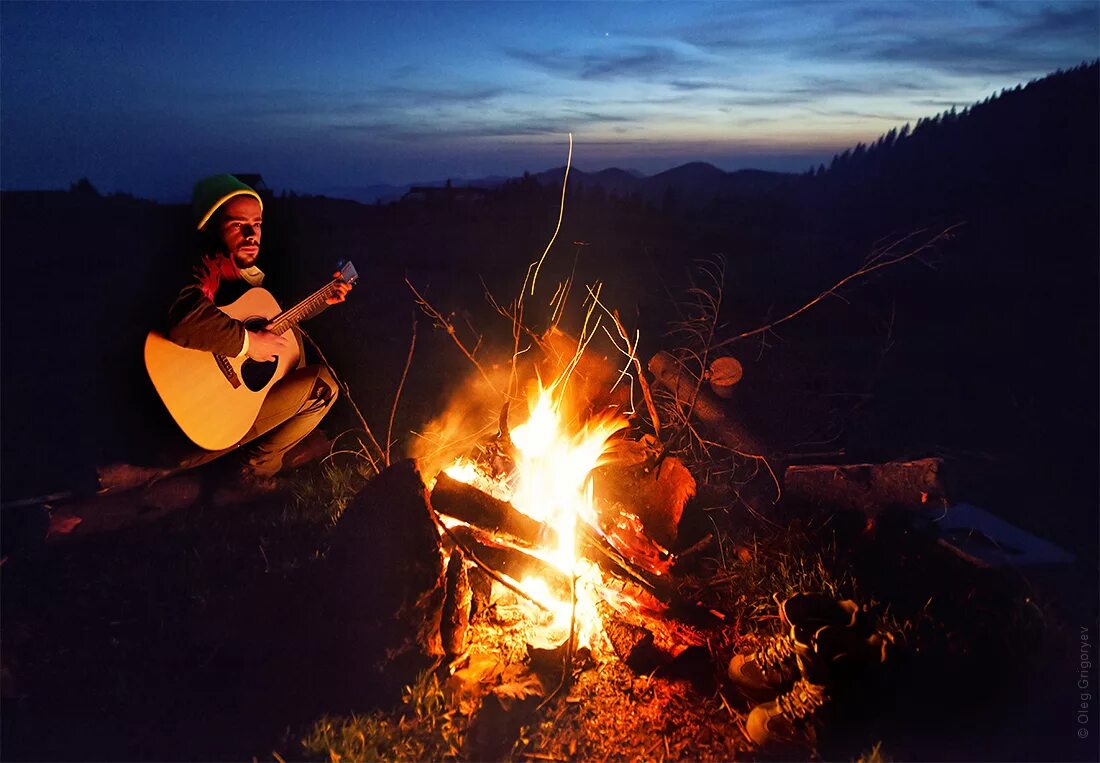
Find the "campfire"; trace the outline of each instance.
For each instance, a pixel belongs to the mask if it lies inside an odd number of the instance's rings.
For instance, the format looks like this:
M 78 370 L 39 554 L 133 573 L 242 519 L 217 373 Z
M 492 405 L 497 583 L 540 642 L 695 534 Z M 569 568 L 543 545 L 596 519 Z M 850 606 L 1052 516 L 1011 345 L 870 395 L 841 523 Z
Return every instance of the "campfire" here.
M 507 451 L 502 458 L 478 461 L 460 459 L 444 471 L 448 477 L 474 487 L 513 506 L 515 510 L 539 524 L 534 545 L 524 549 L 517 543 L 511 547 L 542 564 L 534 566 L 552 568 L 559 575 L 548 575 L 535 571 L 512 583 L 533 606 L 550 616 L 544 633 L 548 646 L 558 646 L 575 633 L 578 647 L 596 648 L 603 633 L 596 607 L 603 578 L 597 565 L 578 555 L 580 527 L 595 528 L 599 525 L 594 506 L 592 473 L 608 453 L 608 438 L 628 425 L 626 420 L 612 411 L 586 422 L 568 422 L 563 415 L 564 394 L 567 390 L 566 377 L 560 377 L 548 386 L 536 383 L 527 420 L 499 438 Z M 512 468 L 505 473 L 492 473 L 501 466 Z M 446 517 L 445 522 L 461 522 L 460 518 Z M 568 582 L 568 590 L 562 592 L 560 582 Z
M 627 438 L 629 421 L 620 403 L 604 394 L 592 394 L 592 376 L 604 378 L 600 360 L 589 360 L 579 369 L 585 343 L 579 341 L 574 356 L 549 384 L 536 377 L 528 387 L 526 416 L 510 427 L 508 405 L 500 415 L 498 431 L 442 469 L 432 482 L 431 504 L 439 517 L 446 545 L 492 580 L 495 600 L 514 598 L 527 623 L 527 641 L 530 650 L 561 650 L 603 660 L 616 651 L 626 660 L 643 636 L 623 639 L 624 620 L 662 613 L 669 595 L 664 580 L 672 557 L 648 532 L 632 507 L 614 499 L 624 492 L 622 482 L 647 470 L 645 445 Z M 444 642 L 456 653 L 465 648 L 447 630 L 444 617 Z M 683 509 L 681 505 L 660 507 L 673 513 Z M 656 489 L 659 474 L 648 478 Z

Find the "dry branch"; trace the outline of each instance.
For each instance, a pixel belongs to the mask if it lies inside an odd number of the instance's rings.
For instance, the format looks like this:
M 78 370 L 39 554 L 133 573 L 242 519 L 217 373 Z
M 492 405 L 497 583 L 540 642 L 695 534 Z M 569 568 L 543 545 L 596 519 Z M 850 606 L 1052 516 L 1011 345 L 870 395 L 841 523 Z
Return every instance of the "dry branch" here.
M 475 367 L 492 390 L 499 394 L 499 391 L 473 354 L 465 345 L 459 337 L 453 323 L 426 300 L 406 277 L 405 283 L 413 293 L 415 301 L 422 311 L 430 317 L 451 336 L 453 340 L 460 350 Z
M 471 525 L 457 525 L 451 528 L 451 535 L 493 569 L 514 579 L 519 580 L 534 571 L 561 595 L 567 594 L 570 587 L 569 577 L 550 564 L 534 555 L 534 550 L 515 539 L 493 534 Z
M 923 230 L 917 231 L 874 251 L 862 267 L 840 280 L 794 311 L 768 324 L 723 340 L 713 345 L 712 349 L 718 349 L 737 341 L 773 330 L 777 326 L 799 315 L 829 296 L 841 298 L 837 292 L 842 287 L 851 282 L 867 276 L 878 270 L 895 265 L 915 257 L 929 250 L 938 243 L 949 239 L 954 231 L 963 224 L 958 223 L 948 227 L 908 253 L 901 255 L 891 256 L 896 248 L 924 232 Z
M 649 368 L 658 383 L 674 395 L 677 400 L 682 400 L 689 396 L 695 397 L 692 412 L 722 446 L 743 455 L 761 457 L 768 453 L 768 449 L 752 434 L 742 426 L 729 419 L 721 403 L 705 389 L 701 389 L 697 380 L 683 368 L 683 364 L 666 352 L 662 351 L 653 356 L 649 363 Z

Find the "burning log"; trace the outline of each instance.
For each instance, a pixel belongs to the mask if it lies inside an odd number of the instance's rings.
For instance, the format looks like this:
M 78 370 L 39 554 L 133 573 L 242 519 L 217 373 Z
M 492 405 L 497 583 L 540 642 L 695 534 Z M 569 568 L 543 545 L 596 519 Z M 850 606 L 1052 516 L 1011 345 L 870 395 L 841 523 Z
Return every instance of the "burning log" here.
M 432 505 L 438 512 L 470 523 L 470 528 L 454 527 L 449 532 L 469 551 L 466 539 L 470 538 L 474 541 L 476 557 L 494 572 L 506 571 L 496 564 L 518 569 L 535 559 L 524 551 L 524 547 L 536 546 L 541 535 L 550 531 L 540 523 L 527 517 L 506 502 L 493 498 L 476 487 L 460 482 L 441 473 L 431 496 Z M 672 592 L 661 576 L 641 568 L 590 526 L 579 523 L 580 540 L 588 557 L 610 573 L 636 582 L 664 601 L 668 601 Z M 553 569 L 543 563 L 540 573 Z M 567 591 L 569 586 L 567 581 L 563 586 Z M 501 553 L 506 549 L 513 553 Z
M 900 507 L 918 510 L 927 503 L 941 506 L 949 493 L 943 479 L 943 460 L 938 458 L 925 458 L 912 461 L 894 461 L 883 464 L 789 466 L 786 470 L 784 479 L 787 498 L 803 501 L 809 504 L 837 509 L 854 509 L 869 514 L 876 514 L 889 507 Z
M 461 546 L 474 554 L 487 566 L 518 581 L 528 574 L 535 573 L 545 581 L 557 593 L 567 596 L 570 586 L 569 578 L 552 565 L 530 554 L 530 550 L 516 543 L 510 543 L 507 537 L 493 537 L 488 533 L 472 526 L 460 525 L 450 529 L 451 535 Z
M 580 530 L 587 557 L 598 564 L 603 569 L 618 577 L 623 577 L 639 585 L 663 602 L 668 602 L 672 591 L 666 581 L 659 576 L 641 569 L 631 562 L 626 556 L 589 526 L 582 524 Z
M 598 606 L 604 630 L 616 654 L 621 661 L 637 673 L 648 673 L 671 661 L 672 656 L 664 653 L 654 645 L 654 634 L 645 628 L 628 622 L 619 616 L 609 605 L 601 601 Z
M 518 511 L 508 503 L 497 499 L 472 486 L 451 478 L 445 473 L 440 473 L 431 495 L 431 506 L 439 513 L 464 521 L 481 528 L 511 535 L 531 546 L 539 545 L 547 529 L 540 523 Z
M 470 616 L 472 619 L 489 608 L 492 590 L 492 579 L 481 569 L 476 566 L 467 571 L 468 580 L 471 588 L 472 599 Z
M 676 543 L 679 522 L 686 504 L 696 493 L 695 479 L 677 457 L 666 457 L 653 472 L 654 462 L 660 450 L 659 443 L 651 439 L 647 441 L 621 440 L 615 443 L 613 461 L 594 470 L 596 498 L 610 506 L 621 504 L 640 519 L 647 535 L 666 548 Z
M 440 633 L 444 652 L 449 659 L 453 659 L 465 652 L 468 645 L 468 632 L 472 603 L 472 591 L 467 574 L 465 557 L 461 550 L 457 548 L 452 551 L 447 567 L 446 576 L 446 594 L 441 617 Z

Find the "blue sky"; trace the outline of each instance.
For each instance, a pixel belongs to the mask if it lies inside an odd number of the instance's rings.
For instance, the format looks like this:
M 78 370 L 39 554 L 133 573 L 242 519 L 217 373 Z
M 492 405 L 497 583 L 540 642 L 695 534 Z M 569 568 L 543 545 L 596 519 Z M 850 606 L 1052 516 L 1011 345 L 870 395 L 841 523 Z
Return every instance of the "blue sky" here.
M 1100 55 L 1100 3 L 1096 2 L 945 2 L 503 3 L 0 3 L 0 188 L 60 188 L 85 175 L 104 191 L 124 190 L 159 199 L 185 198 L 194 178 L 217 171 L 262 171 L 271 186 L 317 192 L 344 186 L 537 171 L 564 163 L 568 132 L 575 133 L 574 165 L 586 170 L 614 166 L 654 172 L 700 159 L 730 170 L 748 167 L 801 171 L 844 148 L 903 124 Z

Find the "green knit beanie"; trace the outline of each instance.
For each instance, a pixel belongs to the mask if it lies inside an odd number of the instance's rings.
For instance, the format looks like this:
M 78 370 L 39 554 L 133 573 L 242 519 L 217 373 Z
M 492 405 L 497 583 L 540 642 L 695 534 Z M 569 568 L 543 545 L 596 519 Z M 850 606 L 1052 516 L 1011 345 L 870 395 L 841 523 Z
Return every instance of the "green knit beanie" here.
M 235 196 L 246 195 L 254 197 L 259 203 L 262 213 L 262 201 L 259 195 L 255 190 L 231 174 L 219 174 L 202 179 L 195 185 L 192 197 L 193 208 L 198 230 L 202 230 L 213 215 L 224 203 Z

